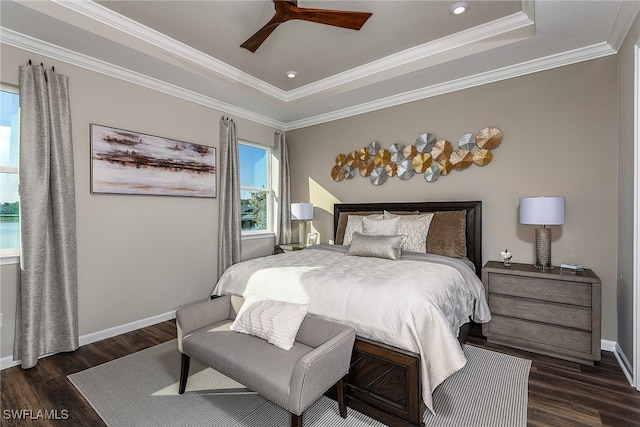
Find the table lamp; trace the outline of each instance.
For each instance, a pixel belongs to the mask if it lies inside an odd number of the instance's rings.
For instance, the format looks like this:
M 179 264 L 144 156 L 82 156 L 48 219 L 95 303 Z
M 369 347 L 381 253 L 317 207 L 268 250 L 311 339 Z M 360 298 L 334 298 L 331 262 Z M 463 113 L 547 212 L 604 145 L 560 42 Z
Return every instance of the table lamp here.
M 301 247 L 306 246 L 307 240 L 307 221 L 312 220 L 313 218 L 313 204 L 301 202 L 302 203 L 291 203 L 291 220 L 298 221 L 302 221 L 302 224 L 299 225 L 299 244 Z
M 551 229 L 545 227 L 548 225 L 563 225 L 565 221 L 565 197 L 522 197 L 519 202 L 519 215 L 521 224 L 534 225 L 540 226 L 535 231 L 536 259 L 534 266 L 541 269 L 551 269 Z

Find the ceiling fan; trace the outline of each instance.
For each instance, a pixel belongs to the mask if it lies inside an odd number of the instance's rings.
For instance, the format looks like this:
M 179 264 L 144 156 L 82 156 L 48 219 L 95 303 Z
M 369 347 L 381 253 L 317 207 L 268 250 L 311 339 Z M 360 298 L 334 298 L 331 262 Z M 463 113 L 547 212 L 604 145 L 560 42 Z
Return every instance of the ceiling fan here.
M 297 0 L 273 0 L 275 5 L 276 12 L 272 19 L 240 46 L 254 53 L 266 39 L 275 29 L 278 25 L 287 21 L 297 19 L 356 30 L 359 30 L 362 26 L 372 14 L 367 12 L 348 11 L 307 8 L 301 8 L 297 7 Z

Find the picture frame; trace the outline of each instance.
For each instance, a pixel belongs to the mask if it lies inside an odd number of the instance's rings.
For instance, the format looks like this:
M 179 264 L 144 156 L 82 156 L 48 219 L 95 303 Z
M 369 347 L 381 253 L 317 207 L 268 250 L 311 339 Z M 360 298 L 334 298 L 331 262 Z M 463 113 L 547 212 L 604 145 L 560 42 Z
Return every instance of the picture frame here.
M 216 148 L 162 137 L 95 124 L 90 124 L 91 156 L 91 193 L 176 196 L 215 198 L 217 190 L 216 171 Z
M 311 246 L 317 244 L 318 237 L 318 233 L 308 233 L 306 246 Z

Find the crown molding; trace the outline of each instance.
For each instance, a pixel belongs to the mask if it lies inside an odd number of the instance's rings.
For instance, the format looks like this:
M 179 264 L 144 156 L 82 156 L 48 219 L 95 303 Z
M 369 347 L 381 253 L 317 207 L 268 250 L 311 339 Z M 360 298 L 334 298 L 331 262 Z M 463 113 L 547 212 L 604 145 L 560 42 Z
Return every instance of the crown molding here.
M 640 12 L 640 2 L 636 1 L 622 1 L 611 30 L 607 38 L 607 41 L 616 52 L 620 49 L 637 16 Z
M 77 66 L 170 95 L 283 131 L 293 130 L 361 114 L 406 103 L 481 85 L 598 58 L 617 53 L 616 49 L 608 43 L 602 43 L 563 53 L 554 55 L 448 82 L 434 85 L 308 118 L 285 123 L 230 104 L 126 69 L 22 34 L 6 28 L 0 27 L 3 43 Z
M 0 26 L 0 32 L 2 36 L 1 42 L 8 45 L 54 59 L 59 60 L 92 71 L 160 92 L 223 112 L 280 130 L 284 130 L 286 124 L 270 118 L 216 99 L 202 95 L 197 93 L 165 82 L 86 55 L 75 52 Z
M 430 86 L 308 118 L 284 123 L 213 98 L 202 95 L 85 55 L 77 53 L 5 28 L 0 27 L 3 43 L 77 66 L 170 95 L 283 131 L 287 131 L 324 123 L 406 103 L 520 76 L 615 54 L 617 52 L 607 43 L 603 43 L 495 70 L 456 80 Z
M 383 72 L 387 73 L 391 70 L 398 69 L 399 74 L 403 74 L 399 69 L 421 60 L 458 49 L 479 42 L 484 42 L 488 39 L 496 37 L 534 25 L 534 21 L 524 12 L 519 12 L 448 36 L 407 49 L 377 60 L 287 92 L 285 100 L 290 101 L 298 100 L 307 97 L 326 91 L 335 91 L 336 87 L 348 84 L 361 79 L 366 79 Z
M 328 122 L 424 99 L 495 82 L 590 60 L 614 54 L 617 52 L 607 43 L 603 42 L 595 45 L 518 64 L 435 85 L 430 86 L 343 109 L 305 119 L 290 122 L 286 124 L 285 130 L 288 131 Z
M 113 11 L 91 0 L 84 1 L 70 0 L 50 0 L 55 3 L 94 21 L 107 25 L 112 28 L 129 36 L 150 44 L 162 50 L 178 56 L 186 60 L 227 78 L 243 84 L 280 100 L 285 100 L 286 92 L 230 65 L 148 27 Z
M 392 69 L 398 74 L 403 74 L 402 69 L 418 61 L 451 51 L 533 25 L 532 14 L 533 0 L 523 0 L 523 12 L 516 13 L 434 41 L 423 44 L 315 82 L 290 91 L 285 91 L 161 33 L 115 12 L 93 1 L 61 0 L 51 0 L 55 3 L 94 21 L 108 26 L 131 37 L 135 38 L 211 71 L 223 77 L 247 86 L 285 103 L 328 92 L 334 93 L 337 88 L 351 84 L 363 79 L 369 79 L 380 73 L 388 74 Z

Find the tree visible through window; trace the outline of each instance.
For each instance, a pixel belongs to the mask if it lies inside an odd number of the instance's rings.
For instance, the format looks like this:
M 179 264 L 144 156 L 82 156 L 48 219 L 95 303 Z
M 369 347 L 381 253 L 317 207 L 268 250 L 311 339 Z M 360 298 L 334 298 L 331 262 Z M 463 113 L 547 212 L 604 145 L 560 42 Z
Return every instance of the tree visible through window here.
M 3 86 L 0 92 L 0 255 L 17 255 L 19 251 L 20 240 L 19 221 L 19 197 L 18 193 L 19 177 L 19 99 L 17 91 Z
M 240 179 L 241 189 L 241 220 L 243 233 L 272 231 L 270 209 L 271 205 L 270 166 L 270 149 L 244 142 L 239 144 Z

